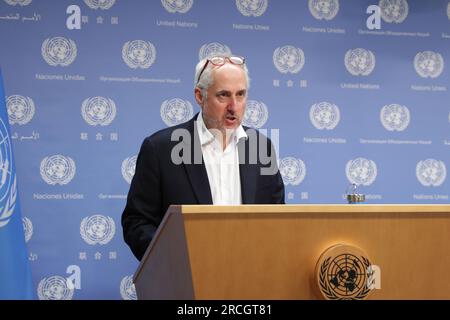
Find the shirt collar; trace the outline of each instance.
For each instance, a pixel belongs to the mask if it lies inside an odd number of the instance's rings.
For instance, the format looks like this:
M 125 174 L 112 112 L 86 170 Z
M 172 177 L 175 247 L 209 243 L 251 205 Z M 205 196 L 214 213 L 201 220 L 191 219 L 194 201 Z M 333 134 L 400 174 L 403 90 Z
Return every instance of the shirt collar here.
M 202 111 L 199 112 L 196 122 L 197 124 L 197 129 L 199 136 L 200 142 L 202 146 L 211 142 L 214 140 L 214 135 L 209 131 L 204 122 L 202 114 Z M 243 128 L 240 124 L 235 130 L 233 133 L 232 137 L 236 142 L 237 143 L 240 139 L 245 138 L 245 139 L 248 137 L 247 134 Z

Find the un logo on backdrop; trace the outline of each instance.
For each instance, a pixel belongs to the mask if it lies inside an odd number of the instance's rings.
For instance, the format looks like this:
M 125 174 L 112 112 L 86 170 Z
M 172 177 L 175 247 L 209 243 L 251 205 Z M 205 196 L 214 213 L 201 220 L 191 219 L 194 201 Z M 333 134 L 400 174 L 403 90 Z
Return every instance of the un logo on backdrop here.
M 450 1 L 447 6 L 447 14 L 449 21 L 450 19 Z
M 199 51 L 199 60 L 205 59 L 206 58 L 210 58 L 216 56 L 224 56 L 231 55 L 231 51 L 229 47 L 223 44 L 216 42 L 212 42 L 214 43 L 203 44 Z
M 352 183 L 358 185 L 370 186 L 375 180 L 377 175 L 377 167 L 374 161 L 364 158 L 360 157 L 355 159 L 348 161 L 346 165 L 346 175 L 348 180 Z
M 346 68 L 351 75 L 357 76 L 361 75 L 366 76 L 370 74 L 374 70 L 375 64 L 375 56 L 372 51 L 365 49 L 361 48 L 352 49 L 347 51 L 344 59 Z
M 22 6 L 26 6 L 30 4 L 33 1 L 31 0 L 5 0 L 6 3 L 13 6 L 18 5 Z
M 340 120 L 340 115 L 339 108 L 334 104 L 327 102 L 321 102 L 312 105 L 310 109 L 310 120 L 316 129 L 322 130 L 324 129 L 329 130 L 333 130 L 338 124 Z
M 236 0 L 236 4 L 237 8 L 242 15 L 247 16 L 252 16 L 257 17 L 262 15 L 266 11 L 268 4 L 268 0 Z
M 74 292 L 74 288 L 70 289 L 67 285 L 67 281 L 64 277 L 58 276 L 52 276 L 48 278 L 44 278 L 39 282 L 37 291 L 39 300 L 72 300 Z
M 31 238 L 33 234 L 33 225 L 30 219 L 26 217 L 24 217 L 22 218 L 23 230 L 24 228 L 25 241 L 28 242 Z
M 94 126 L 98 125 L 102 126 L 106 126 L 110 124 L 114 119 L 116 115 L 116 107 L 114 101 L 111 99 L 98 96 L 96 97 L 88 98 L 83 101 L 81 109 L 81 113 L 83 118 L 89 125 Z
M 304 180 L 306 173 L 306 168 L 305 164 L 301 159 L 297 159 L 293 157 L 284 157 L 280 162 L 279 166 L 279 170 L 285 185 L 291 185 L 295 186 L 300 184 Z
M 175 99 L 165 100 L 160 107 L 160 112 L 161 118 L 167 126 L 173 126 L 187 121 L 192 118 L 193 114 L 193 107 L 189 101 L 177 98 L 173 98 Z
M 106 10 L 111 8 L 114 4 L 116 0 L 84 0 L 84 1 L 89 8 L 93 9 L 97 9 Z
M 128 184 L 131 184 L 132 179 L 135 173 L 136 161 L 137 161 L 137 157 L 136 155 L 134 156 L 125 158 L 122 163 L 121 168 L 122 175 L 125 180 Z
M 321 20 L 323 19 L 328 20 L 332 20 L 337 14 L 339 10 L 339 1 L 337 0 L 309 0 L 308 6 L 309 6 L 310 13 L 312 14 L 315 19 Z
M 428 77 L 433 78 L 439 77 L 442 72 L 444 67 L 444 61 L 442 55 L 438 53 L 431 51 L 424 51 L 416 54 L 414 61 L 414 67 L 419 76 L 424 78 Z
M 171 13 L 175 13 L 177 12 L 183 14 L 189 11 L 191 8 L 193 4 L 193 0 L 161 0 L 163 6 L 167 11 Z
M 406 19 L 409 9 L 407 0 L 379 0 L 379 6 L 381 10 L 381 16 L 384 21 L 388 23 L 402 23 Z
M 386 130 L 391 131 L 401 131 L 405 130 L 408 126 L 410 122 L 410 112 L 406 106 L 402 106 L 398 104 L 389 104 L 391 105 L 386 105 L 382 107 L 380 114 L 380 119 L 382 124 Z
M 24 125 L 28 123 L 33 118 L 35 111 L 35 106 L 33 100 L 29 97 L 18 95 L 13 95 L 7 97 L 6 101 L 9 121 L 10 124 L 15 124 Z
M 431 159 L 427 159 L 418 162 L 416 168 L 416 176 L 419 181 L 422 185 L 427 187 L 432 186 L 436 187 L 441 185 L 445 181 L 446 177 L 446 167 L 444 162 L 439 160 Z
M 111 241 L 115 234 L 115 225 L 114 220 L 110 217 L 97 214 L 95 215 L 89 216 L 82 219 L 80 226 L 80 234 L 82 238 L 87 244 L 92 245 L 101 244 L 99 245 L 104 245 Z
M 7 129 L 2 119 L 0 117 L 0 228 L 8 224 L 15 208 L 17 193 L 15 174 L 12 174 L 12 155 L 11 144 Z
M 71 64 L 75 59 L 77 55 L 77 48 L 75 43 L 73 40 L 62 37 L 54 37 L 52 38 L 47 38 L 43 43 L 41 49 L 41 53 L 44 60 L 51 66 L 67 66 Z
M 154 45 L 150 42 L 141 40 L 132 40 L 134 41 L 129 41 L 124 44 L 122 50 L 122 57 L 124 61 L 130 68 L 135 69 L 139 68 L 144 69 L 148 68 L 155 62 L 156 58 L 156 49 Z
M 126 276 L 121 280 L 120 287 L 120 293 L 123 300 L 137 300 L 137 296 L 135 287 L 133 281 L 133 277 L 131 276 Z
M 305 56 L 303 50 L 290 45 L 285 46 L 276 48 L 273 55 L 273 62 L 278 71 L 282 73 L 290 73 L 294 74 L 299 72 L 303 67 L 305 63 Z
M 262 127 L 267 122 L 268 118 L 268 108 L 263 102 L 259 102 L 254 100 L 248 100 L 246 106 L 244 117 L 243 122 L 242 120 L 242 125 L 257 129 Z
M 44 158 L 41 162 L 40 167 L 40 173 L 42 178 L 47 184 L 52 185 L 57 185 L 55 184 L 63 185 L 68 184 L 74 177 L 76 172 L 76 168 L 75 163 L 71 157 L 65 156 L 57 154 L 57 155 L 48 156 Z

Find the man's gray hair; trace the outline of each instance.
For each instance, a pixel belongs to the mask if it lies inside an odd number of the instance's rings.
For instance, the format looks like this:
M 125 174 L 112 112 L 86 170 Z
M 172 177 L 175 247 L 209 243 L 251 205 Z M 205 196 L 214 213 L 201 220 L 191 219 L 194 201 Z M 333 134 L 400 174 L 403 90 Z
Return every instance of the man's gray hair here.
M 213 83 L 212 71 L 214 65 L 211 63 L 209 63 L 201 75 L 201 77 L 199 80 L 198 78 L 208 58 L 204 58 L 198 62 L 195 69 L 194 88 L 198 88 L 202 90 L 202 94 L 206 99 L 207 95 L 207 91 L 209 87 L 214 84 Z M 247 67 L 245 63 L 242 65 L 247 83 L 247 90 L 250 86 L 250 80 Z M 223 57 L 229 57 L 233 55 L 223 55 Z M 226 63 L 230 63 L 228 60 Z

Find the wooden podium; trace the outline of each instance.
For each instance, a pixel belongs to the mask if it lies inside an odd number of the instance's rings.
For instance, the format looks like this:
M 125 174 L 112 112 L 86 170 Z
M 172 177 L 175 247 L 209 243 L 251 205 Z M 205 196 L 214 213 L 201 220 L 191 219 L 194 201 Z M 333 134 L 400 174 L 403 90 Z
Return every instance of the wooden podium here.
M 354 245 L 364 250 L 370 258 L 370 262 L 381 270 L 381 289 L 372 289 L 368 299 L 450 299 L 450 205 L 279 205 L 206 206 L 186 205 L 170 207 L 135 274 L 134 280 L 138 299 L 322 299 L 315 280 L 316 263 L 327 248 L 337 244 Z

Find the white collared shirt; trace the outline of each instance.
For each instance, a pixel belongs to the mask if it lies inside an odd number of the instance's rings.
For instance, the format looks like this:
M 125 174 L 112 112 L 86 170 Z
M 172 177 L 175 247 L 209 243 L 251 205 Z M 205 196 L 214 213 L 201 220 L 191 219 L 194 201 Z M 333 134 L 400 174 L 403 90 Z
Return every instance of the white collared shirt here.
M 234 131 L 225 150 L 222 147 L 222 142 L 217 140 L 213 134 L 208 130 L 203 120 L 201 111 L 197 118 L 197 127 L 204 161 L 211 191 L 212 199 L 214 205 L 235 205 L 242 204 L 242 199 L 239 166 L 238 143 L 241 138 L 247 138 L 247 135 L 241 125 Z

